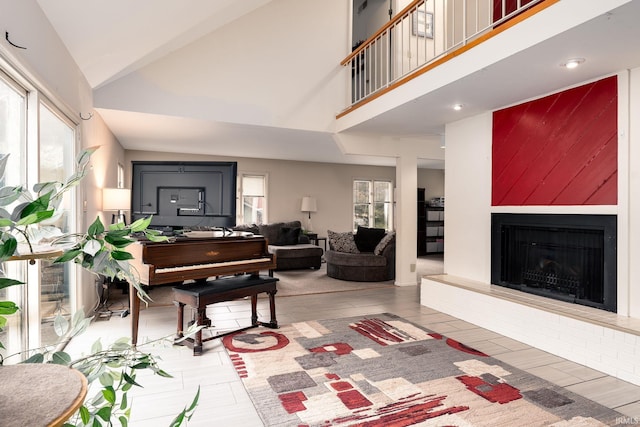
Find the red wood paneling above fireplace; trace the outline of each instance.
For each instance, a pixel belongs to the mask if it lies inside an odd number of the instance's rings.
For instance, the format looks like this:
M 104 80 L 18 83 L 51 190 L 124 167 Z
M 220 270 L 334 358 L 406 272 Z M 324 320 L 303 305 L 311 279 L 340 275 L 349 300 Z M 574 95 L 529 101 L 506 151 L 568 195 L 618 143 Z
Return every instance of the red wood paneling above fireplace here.
M 493 118 L 492 171 L 492 206 L 547 205 L 617 205 L 617 80 L 615 76 L 526 103 L 494 112 Z

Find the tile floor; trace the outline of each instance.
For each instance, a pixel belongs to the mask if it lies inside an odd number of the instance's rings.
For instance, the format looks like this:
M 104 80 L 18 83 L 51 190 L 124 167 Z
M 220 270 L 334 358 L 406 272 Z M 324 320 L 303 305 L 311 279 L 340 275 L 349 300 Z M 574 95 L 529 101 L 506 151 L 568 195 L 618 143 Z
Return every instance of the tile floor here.
M 432 330 L 460 341 L 501 360 L 621 412 L 625 417 L 621 422 L 627 424 L 640 424 L 640 387 L 630 384 L 577 364 L 420 305 L 419 286 L 413 286 L 277 298 L 277 317 L 281 325 L 293 322 L 387 312 L 393 313 Z M 171 379 L 140 373 L 137 377 L 144 388 L 133 391 L 134 400 L 130 426 L 137 427 L 167 425 L 182 408 L 190 403 L 200 386 L 201 394 L 198 408 L 188 426 L 243 426 L 250 427 L 263 425 L 219 341 L 213 340 L 206 343 L 204 355 L 195 358 L 188 348 L 157 345 L 146 349 L 162 358 L 161 367 L 173 375 Z M 130 319 L 113 316 L 110 320 L 94 322 L 83 336 L 73 340 L 66 350 L 77 355 L 99 337 L 104 344 L 129 334 Z M 173 334 L 176 316 L 174 307 L 157 307 L 141 311 L 139 342 Z M 248 300 L 239 300 L 210 307 L 208 314 L 218 328 L 235 328 L 249 324 L 250 309 Z M 268 315 L 267 299 L 259 299 L 259 310 L 265 320 Z

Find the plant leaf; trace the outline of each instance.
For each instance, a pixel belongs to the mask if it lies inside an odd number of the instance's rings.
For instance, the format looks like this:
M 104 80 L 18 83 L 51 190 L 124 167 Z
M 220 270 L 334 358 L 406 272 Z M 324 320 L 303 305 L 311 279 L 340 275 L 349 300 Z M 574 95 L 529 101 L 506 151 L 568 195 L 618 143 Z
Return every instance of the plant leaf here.
M 107 372 L 106 372 L 101 375 L 100 374 L 99 380 L 102 385 L 106 387 L 112 387 L 114 383 L 114 379 L 112 375 Z
M 88 423 L 90 419 L 90 413 L 86 406 L 82 405 L 79 410 L 81 419 L 84 424 L 88 424 Z
M 91 348 L 91 353 L 94 354 L 99 352 L 102 351 L 102 344 L 99 338 L 97 341 L 95 341 Z
M 54 260 L 54 263 L 62 263 L 70 261 L 74 259 L 80 254 L 82 253 L 82 250 L 73 249 L 69 250 L 64 253 L 59 257 Z
M 19 199 L 23 191 L 23 188 L 19 186 L 13 187 L 4 187 L 0 188 L 0 206 L 7 206 Z
M 0 289 L 6 288 L 11 286 L 23 284 L 24 282 L 19 281 L 14 279 L 6 278 L 0 278 Z
M 12 237 L 8 237 L 0 246 L 0 259 L 6 259 L 14 255 L 16 251 L 17 247 L 17 240 Z
M 44 355 L 41 353 L 36 353 L 27 359 L 23 362 L 21 362 L 26 364 L 35 363 L 39 363 L 37 364 L 43 363 L 44 359 Z
M 100 146 L 93 146 L 82 150 L 78 155 L 76 158 L 76 162 L 77 164 L 80 168 L 84 168 L 88 163 L 92 154 L 100 148 Z
M 70 335 L 72 337 L 74 337 L 82 333 L 87 329 L 91 322 L 93 318 L 93 317 L 89 318 L 84 318 L 82 319 L 78 322 L 73 324 L 73 326 Z
M 49 209 L 49 204 L 51 196 L 51 192 L 44 194 L 25 206 L 20 213 L 20 217 L 24 218 L 35 213 L 46 211 Z
M 114 388 L 111 386 L 106 386 L 102 391 L 102 393 L 106 401 L 113 405 L 116 401 L 116 394 Z
M 134 259 L 133 254 L 132 256 L 129 252 L 123 251 L 112 251 L 110 255 L 114 258 L 113 259 L 121 261 L 123 260 L 127 260 Z
M 72 360 L 69 354 L 68 354 L 64 352 L 54 352 L 52 356 L 51 363 L 60 365 L 64 365 L 67 366 L 71 364 Z
M 184 410 L 179 413 L 177 417 L 173 419 L 170 424 L 170 427 L 176 427 L 181 426 L 183 421 L 184 421 L 185 415 L 186 410 Z
M 197 392 L 191 404 L 187 410 L 187 412 L 189 412 L 193 411 L 196 407 L 198 403 L 200 394 L 200 387 L 198 386 Z
M 128 399 L 127 398 L 127 393 L 123 394 L 122 399 L 120 406 L 121 411 L 122 410 L 125 410 L 127 407 L 127 403 Z
M 149 226 L 151 222 L 152 216 L 145 218 L 141 218 L 133 222 L 130 226 L 131 231 L 134 232 L 140 232 L 146 230 Z
M 108 234 L 110 236 L 125 237 L 130 235 L 131 231 L 129 229 L 125 228 L 113 228 L 112 230 L 111 225 Z M 119 225 L 117 224 L 111 224 L 114 225 Z
M 21 215 L 21 219 L 15 223 L 16 225 L 21 226 L 35 224 L 40 222 L 53 216 L 55 210 L 49 210 L 45 211 L 40 211 L 24 216 Z
M 59 314 L 57 314 L 54 319 L 54 324 L 53 322 L 54 330 L 57 336 L 62 337 L 69 329 L 69 323 L 67 319 L 63 316 Z
M 158 369 L 156 372 L 159 376 L 167 378 L 173 378 L 173 376 L 165 371 L 161 369 Z
M 123 372 L 123 377 L 125 381 L 129 384 L 138 386 L 139 387 L 143 387 L 135 381 L 133 377 L 129 376 L 126 372 Z
M 99 217 L 96 217 L 96 219 L 89 227 L 87 233 L 90 236 L 94 237 L 104 232 L 105 230 L 104 226 L 101 221 Z
M 167 236 L 152 234 L 151 235 L 149 231 L 145 231 L 145 235 L 147 238 L 149 240 L 153 242 L 164 242 L 169 240 L 169 238 Z
M 14 314 L 17 310 L 18 312 L 19 308 L 14 302 L 10 301 L 0 301 L 0 315 L 7 315 Z
M 133 240 L 115 235 L 113 235 L 111 231 L 105 235 L 104 240 L 117 248 L 121 248 L 125 247 L 134 242 Z
M 82 248 L 82 251 L 87 254 L 94 256 L 100 251 L 102 247 L 101 243 L 98 240 L 92 239 L 88 241 L 87 241 Z
M 95 414 L 99 417 L 106 421 L 109 421 L 111 417 L 111 407 L 107 406 L 103 407 Z

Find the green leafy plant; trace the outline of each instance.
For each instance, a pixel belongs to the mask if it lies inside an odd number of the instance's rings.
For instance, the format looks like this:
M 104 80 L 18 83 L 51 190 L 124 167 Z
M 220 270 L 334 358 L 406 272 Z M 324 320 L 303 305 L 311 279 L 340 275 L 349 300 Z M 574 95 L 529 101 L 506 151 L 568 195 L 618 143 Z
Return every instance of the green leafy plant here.
M 115 278 L 125 280 L 133 285 L 136 289 L 140 298 L 147 300 L 148 296 L 141 286 L 137 276 L 128 261 L 134 257 L 124 249 L 136 241 L 130 237 L 135 233 L 143 233 L 146 239 L 154 241 L 166 241 L 168 237 L 160 235 L 160 231 L 148 229 L 152 217 L 142 218 L 127 226 L 122 223 L 111 224 L 106 230 L 99 217 L 90 225 L 86 233 L 68 234 L 55 240 L 53 244 L 71 244 L 62 255 L 55 259 L 54 263 L 62 263 L 72 261 L 80 265 L 91 272 L 114 279 Z
M 137 372 L 146 369 L 161 377 L 172 378 L 170 374 L 163 370 L 158 364 L 157 358 L 150 353 L 142 351 L 142 347 L 162 345 L 173 345 L 172 336 L 167 336 L 133 347 L 127 338 L 121 338 L 105 348 L 99 339 L 93 344 L 88 355 L 75 359 L 65 352 L 56 350 L 56 345 L 45 346 L 37 349 L 29 350 L 30 357 L 22 363 L 50 363 L 64 365 L 78 370 L 87 378 L 88 384 L 99 383 L 100 387 L 92 397 L 86 398 L 79 410 L 65 423 L 63 427 L 100 426 L 106 425 L 111 426 L 117 421 L 122 426 L 128 426 L 131 410 L 131 402 L 128 393 L 133 387 L 143 387 L 137 380 Z M 76 312 L 69 321 L 62 316 L 57 316 L 54 322 L 54 330 L 61 340 L 76 336 L 83 332 L 91 322 L 91 318 L 85 318 L 81 312 Z M 191 419 L 199 402 L 200 389 L 198 389 L 195 396 L 189 406 L 185 407 L 171 422 L 170 426 L 181 426 L 183 421 Z M 185 338 L 192 335 L 202 328 L 194 325 L 184 332 Z
M 72 361 L 68 361 L 67 365 L 80 371 L 87 377 L 89 384 L 98 380 L 102 387 L 92 398 L 86 399 L 71 421 L 66 423 L 64 427 L 79 426 L 100 426 L 104 422 L 111 424 L 116 418 L 122 426 L 127 426 L 131 410 L 131 401 L 128 397 L 129 390 L 135 386 L 142 387 L 136 380 L 137 371 L 147 369 L 162 377 L 171 378 L 172 376 L 159 367 L 156 359 L 152 354 L 141 351 L 139 347 L 131 346 L 128 338 L 122 338 L 104 349 L 99 339 L 95 342 L 89 355 Z M 182 421 L 191 419 L 198 402 L 200 390 L 199 389 L 190 405 L 182 410 L 171 423 L 172 427 L 181 425 Z M 165 337 L 158 340 L 148 342 L 144 345 L 151 345 L 160 341 L 169 342 L 169 337 Z
M 38 254 L 35 245 L 45 242 L 50 248 L 57 248 L 62 252 L 53 263 L 73 262 L 98 275 L 125 280 L 133 285 L 137 291 L 138 297 L 146 301 L 148 297 L 140 285 L 137 275 L 128 262 L 133 257 L 125 248 L 135 241 L 133 235 L 141 235 L 152 241 L 168 240 L 157 231 L 148 229 L 152 218 L 140 219 L 128 226 L 122 223 L 105 227 L 98 217 L 84 233 L 62 234 L 54 223 L 60 216 L 59 207 L 64 194 L 76 185 L 85 177 L 89 160 L 98 147 L 92 147 L 82 151 L 77 158 L 75 172 L 64 182 L 49 182 L 36 184 L 31 193 L 23 186 L 0 186 L 0 263 L 18 255 L 23 257 Z M 26 351 L 29 357 L 22 363 L 55 363 L 76 368 L 87 377 L 89 384 L 99 381 L 101 387 L 97 395 L 85 401 L 78 412 L 66 426 L 94 426 L 111 425 L 115 422 L 127 427 L 131 408 L 127 393 L 133 386 L 141 386 L 136 381 L 136 371 L 150 368 L 155 374 L 165 377 L 171 376 L 161 369 L 153 355 L 131 345 L 128 338 L 123 338 L 105 348 L 98 340 L 93 346 L 89 355 L 74 360 L 65 352 L 56 350 L 54 345 Z M 54 329 L 61 341 L 69 339 L 85 331 L 92 320 L 79 311 L 70 320 L 59 314 L 54 318 Z M 183 409 L 172 422 L 171 426 L 178 426 L 193 416 L 199 397 L 199 389 L 191 404 Z M 15 313 L 20 309 L 13 301 L 0 301 L 0 331 L 6 326 L 7 316 Z M 0 277 L 0 289 L 21 285 L 21 281 L 6 277 Z M 8 156 L 0 156 L 0 177 L 4 177 Z M 195 327 L 185 332 L 185 337 L 194 334 L 200 327 Z M 171 342 L 168 336 L 155 341 Z M 5 362 L 0 356 L 0 366 Z M 0 348 L 5 348 L 0 341 Z
M 4 186 L 0 188 L 0 262 L 4 262 L 14 256 L 19 254 L 18 247 L 20 242 L 28 247 L 27 253 L 34 253 L 33 242 L 40 241 L 47 236 L 61 234 L 59 230 L 51 224 L 60 214 L 58 210 L 64 194 L 79 183 L 84 178 L 90 157 L 98 147 L 92 147 L 83 151 L 76 160 L 76 170 L 64 183 L 56 182 L 38 183 L 33 188 L 33 193 L 27 190 L 23 185 L 13 186 Z M 19 307 L 13 301 L 0 301 L 0 328 L 4 328 L 7 322 L 6 315 L 11 315 L 18 311 Z M 23 282 L 8 277 L 0 277 L 0 289 L 23 284 Z M 0 157 L 0 177 L 4 177 L 9 155 L 5 154 Z M 0 349 L 4 347 L 0 342 Z

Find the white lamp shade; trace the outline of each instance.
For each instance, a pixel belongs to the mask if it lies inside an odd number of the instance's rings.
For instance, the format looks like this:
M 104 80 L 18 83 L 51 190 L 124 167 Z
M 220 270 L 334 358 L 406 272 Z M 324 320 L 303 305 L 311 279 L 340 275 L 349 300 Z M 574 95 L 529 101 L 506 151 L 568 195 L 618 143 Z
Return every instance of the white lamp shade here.
M 317 208 L 316 199 L 312 197 L 305 196 L 302 200 L 301 209 L 302 212 L 316 212 Z
M 104 188 L 102 191 L 102 211 L 112 211 L 129 210 L 131 201 L 131 192 L 129 189 L 119 188 Z

